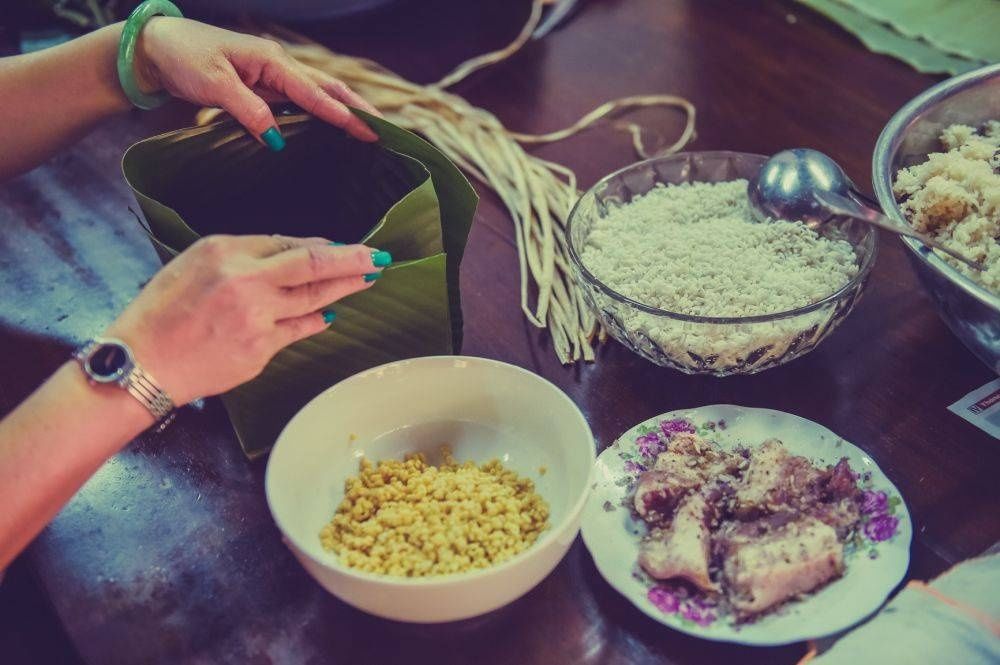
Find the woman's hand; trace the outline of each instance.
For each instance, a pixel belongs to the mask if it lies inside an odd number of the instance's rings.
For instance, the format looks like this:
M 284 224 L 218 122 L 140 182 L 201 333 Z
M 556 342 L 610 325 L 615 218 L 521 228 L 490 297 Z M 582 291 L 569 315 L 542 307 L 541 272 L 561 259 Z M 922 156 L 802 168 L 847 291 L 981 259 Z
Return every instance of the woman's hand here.
M 392 261 L 388 254 L 357 245 L 334 247 L 326 239 L 301 239 L 273 236 L 205 237 L 161 269 L 106 333 L 130 344 L 139 363 L 146 368 L 178 405 L 224 391 L 256 376 L 278 349 L 324 329 L 332 319 L 318 310 L 335 300 L 373 285 L 377 270 Z M 0 421 L 0 569 L 4 569 L 97 469 L 152 422 L 152 416 L 136 399 L 116 386 L 89 385 L 76 362 L 68 361 L 24 402 Z
M 322 238 L 303 239 L 280 236 L 212 236 L 203 238 L 166 265 L 107 330 L 107 335 L 120 338 L 131 346 L 138 361 L 179 406 L 199 397 L 221 393 L 255 377 L 278 351 L 292 343 L 324 330 L 334 320 L 332 311 L 319 311 L 339 299 L 370 287 L 392 257 L 361 245 L 337 246 Z
M 149 92 L 165 89 L 175 96 L 200 105 L 222 107 L 258 139 L 273 128 L 265 142 L 273 149 L 284 147 L 274 117 L 268 106 L 267 101 L 289 100 L 314 116 L 342 128 L 360 140 L 373 141 L 378 138 L 368 126 L 348 109 L 347 104 L 378 114 L 374 108 L 342 82 L 320 71 L 297 62 L 276 42 L 218 28 L 183 18 L 155 17 L 144 26 L 137 45 L 136 72 L 141 86 Z

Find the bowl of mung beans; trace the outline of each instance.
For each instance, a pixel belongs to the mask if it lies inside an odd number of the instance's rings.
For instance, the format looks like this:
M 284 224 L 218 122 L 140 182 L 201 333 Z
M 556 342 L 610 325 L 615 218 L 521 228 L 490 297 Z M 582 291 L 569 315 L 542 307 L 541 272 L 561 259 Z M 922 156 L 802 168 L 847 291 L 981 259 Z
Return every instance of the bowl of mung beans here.
M 270 455 L 264 484 L 270 510 L 289 547 L 308 572 L 328 591 L 350 605 L 383 618 L 420 623 L 459 621 L 491 612 L 522 596 L 544 579 L 561 560 L 578 533 L 581 511 L 592 482 L 595 454 L 593 436 L 580 410 L 560 389 L 535 374 L 515 366 L 481 358 L 445 356 L 400 361 L 365 371 L 333 386 L 306 405 L 285 427 Z

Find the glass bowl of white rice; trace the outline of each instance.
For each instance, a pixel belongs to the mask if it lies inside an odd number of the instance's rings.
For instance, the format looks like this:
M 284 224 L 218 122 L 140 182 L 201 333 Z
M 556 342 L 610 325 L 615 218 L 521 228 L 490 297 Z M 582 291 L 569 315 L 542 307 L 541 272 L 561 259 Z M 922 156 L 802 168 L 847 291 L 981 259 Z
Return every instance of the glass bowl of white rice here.
M 813 350 L 851 312 L 865 286 L 877 255 L 877 234 L 870 226 L 850 220 L 830 222 L 818 233 L 795 221 L 753 222 L 746 194 L 747 179 L 754 177 L 767 157 L 760 155 L 721 151 L 683 153 L 640 162 L 603 178 L 579 199 L 568 220 L 568 247 L 575 278 L 609 334 L 636 353 L 657 364 L 692 374 L 730 375 L 755 373 L 788 362 Z

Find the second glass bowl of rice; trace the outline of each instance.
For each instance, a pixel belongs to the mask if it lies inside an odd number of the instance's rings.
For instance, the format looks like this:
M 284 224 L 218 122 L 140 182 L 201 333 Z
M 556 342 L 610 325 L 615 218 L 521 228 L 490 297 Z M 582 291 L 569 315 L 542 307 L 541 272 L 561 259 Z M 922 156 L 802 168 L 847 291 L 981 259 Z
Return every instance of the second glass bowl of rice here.
M 568 244 L 574 275 L 609 334 L 634 352 L 655 363 L 692 374 L 730 375 L 751 374 L 788 362 L 814 349 L 853 309 L 869 277 L 877 251 L 877 234 L 869 225 L 847 220 L 828 223 L 820 233 L 791 222 L 751 223 L 746 195 L 746 180 L 755 176 L 766 156 L 720 151 L 683 153 L 640 162 L 605 177 L 581 197 L 568 218 Z

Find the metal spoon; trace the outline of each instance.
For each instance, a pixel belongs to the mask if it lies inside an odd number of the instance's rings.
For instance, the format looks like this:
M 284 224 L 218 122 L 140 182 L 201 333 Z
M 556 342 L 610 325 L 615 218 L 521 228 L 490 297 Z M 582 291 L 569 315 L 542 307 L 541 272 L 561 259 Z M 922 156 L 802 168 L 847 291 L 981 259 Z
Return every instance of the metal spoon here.
M 800 220 L 809 227 L 815 229 L 838 217 L 853 218 L 897 234 L 912 237 L 961 261 L 975 270 L 982 271 L 983 266 L 928 236 L 896 222 L 874 209 L 877 204 L 859 192 L 854 184 L 836 162 L 824 154 L 810 149 L 795 149 L 779 152 L 765 162 L 755 179 L 749 183 L 748 192 L 752 213 L 758 221 L 781 220 Z

